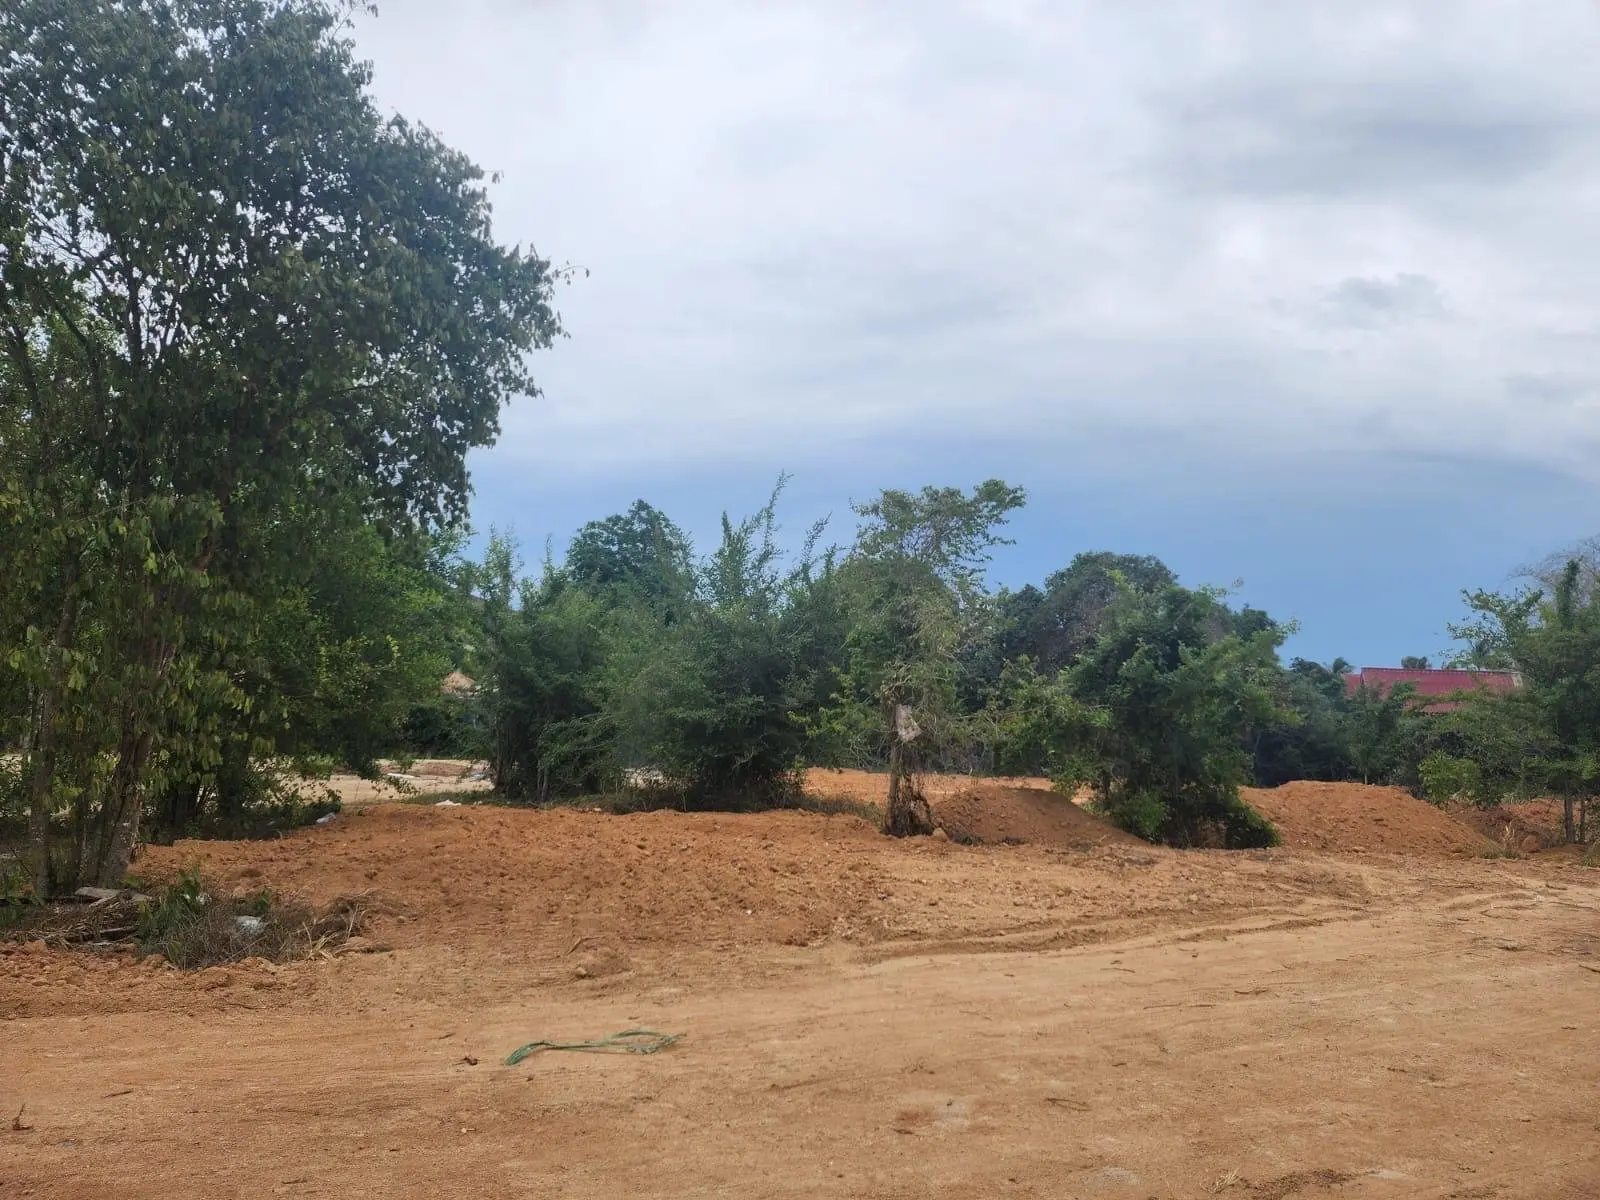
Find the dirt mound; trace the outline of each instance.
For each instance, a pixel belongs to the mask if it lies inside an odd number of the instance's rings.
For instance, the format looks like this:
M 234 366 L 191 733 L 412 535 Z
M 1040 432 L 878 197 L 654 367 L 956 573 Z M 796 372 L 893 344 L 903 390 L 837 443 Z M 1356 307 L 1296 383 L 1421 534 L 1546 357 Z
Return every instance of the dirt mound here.
M 1399 789 L 1346 783 L 1296 782 L 1273 789 L 1243 789 L 1244 800 L 1275 823 L 1287 848 L 1338 852 L 1359 851 L 1404 854 L 1480 854 L 1493 845 L 1474 830 L 1443 811 Z
M 981 777 L 958 775 L 927 775 L 920 780 L 932 808 L 936 824 L 958 841 L 992 844 L 1022 843 L 1064 848 L 1086 848 L 1108 844 L 1147 845 L 1084 811 L 1079 805 L 1055 792 L 1049 779 L 1029 777 Z M 887 791 L 886 774 L 854 770 L 813 769 L 806 774 L 806 791 L 814 797 L 868 806 L 876 813 Z
M 802 943 L 827 930 L 840 904 L 872 894 L 876 885 L 863 854 L 840 854 L 842 846 L 878 847 L 882 837 L 858 817 L 791 812 L 747 816 L 659 811 L 612 817 L 571 810 L 535 811 L 469 805 L 448 807 L 376 804 L 274 842 L 179 842 L 170 848 L 152 847 L 137 865 L 141 872 L 169 873 L 194 862 L 219 886 L 249 890 L 265 884 L 320 904 L 367 889 L 404 924 L 425 920 L 433 934 L 553 937 L 605 928 L 627 941 L 700 942 L 759 940 Z
M 1065 848 L 1086 849 L 1107 844 L 1148 845 L 1139 839 L 1095 817 L 1060 794 L 1033 788 L 992 785 L 934 797 L 931 802 L 935 820 L 952 838 L 986 843 L 1025 843 Z

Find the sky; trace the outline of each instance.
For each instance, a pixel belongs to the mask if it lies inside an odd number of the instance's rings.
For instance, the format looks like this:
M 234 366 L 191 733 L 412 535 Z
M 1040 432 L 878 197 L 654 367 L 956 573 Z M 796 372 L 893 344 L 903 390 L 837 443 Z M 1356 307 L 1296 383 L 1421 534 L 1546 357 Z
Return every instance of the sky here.
M 586 522 L 648 499 L 707 545 L 725 509 L 738 518 L 762 505 L 780 472 L 792 476 L 779 513 L 795 535 L 823 515 L 840 542 L 854 529 L 850 505 L 886 487 L 967 486 L 995 476 L 1030 492 L 992 569 L 995 583 L 1019 587 L 1096 548 L 1161 556 L 1190 584 L 1238 585 L 1238 598 L 1300 625 L 1287 652 L 1372 666 L 1445 651 L 1464 588 L 1508 586 L 1519 567 L 1600 530 L 1600 7 L 1595 0 L 1397 2 L 1322 0 L 795 0 L 383 0 L 355 31 L 380 106 L 428 125 L 492 173 L 496 236 L 580 269 L 556 296 L 568 337 L 533 359 L 541 393 L 507 408 L 499 443 L 473 455 L 475 527 L 514 530 L 531 562 Z

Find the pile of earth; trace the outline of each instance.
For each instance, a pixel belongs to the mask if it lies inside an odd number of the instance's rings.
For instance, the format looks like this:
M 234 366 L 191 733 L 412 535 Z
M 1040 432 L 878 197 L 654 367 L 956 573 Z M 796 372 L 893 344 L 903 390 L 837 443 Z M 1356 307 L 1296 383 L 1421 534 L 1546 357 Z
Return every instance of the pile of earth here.
M 1034 844 L 1058 848 L 1087 849 L 1108 844 L 1147 845 L 1143 842 L 1085 811 L 1079 804 L 1055 791 L 1049 779 L 929 775 L 920 779 L 936 824 L 955 841 L 986 844 Z M 888 790 L 886 774 L 854 770 L 813 769 L 806 774 L 806 791 L 815 798 L 860 805 L 875 817 Z
M 1334 852 L 1477 855 L 1495 849 L 1495 845 L 1475 830 L 1444 811 L 1397 788 L 1344 783 L 1294 782 L 1272 789 L 1242 789 L 1243 799 L 1275 824 L 1286 848 Z
M 1139 839 L 1094 816 L 1061 794 L 1034 788 L 988 784 L 929 797 L 935 821 L 954 840 L 984 843 L 1022 843 L 1084 850 L 1111 844 L 1147 846 Z
M 326 825 L 267 842 L 189 842 L 148 849 L 139 869 L 163 877 L 192 864 L 222 888 L 250 890 L 264 886 L 320 904 L 369 888 L 379 908 L 406 922 L 426 920 L 432 936 L 500 938 L 606 928 L 635 939 L 672 943 L 751 939 L 801 943 L 826 932 L 842 903 L 863 903 L 880 888 L 871 854 L 885 839 L 855 816 L 784 812 L 754 815 L 681 813 L 671 809 L 613 817 L 567 809 L 545 811 L 464 804 L 459 807 L 378 803 L 341 815 Z

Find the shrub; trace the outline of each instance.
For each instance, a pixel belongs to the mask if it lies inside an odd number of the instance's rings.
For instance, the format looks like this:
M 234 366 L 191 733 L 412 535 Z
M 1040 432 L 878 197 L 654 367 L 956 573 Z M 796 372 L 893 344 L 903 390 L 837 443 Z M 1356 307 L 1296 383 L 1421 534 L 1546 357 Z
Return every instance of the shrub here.
M 1419 768 L 1422 787 L 1427 798 L 1434 803 L 1442 803 L 1450 800 L 1465 799 L 1480 802 L 1483 782 L 1481 767 L 1472 760 L 1453 757 L 1441 751 L 1435 751 L 1422 760 Z
M 1117 825 L 1141 837 L 1178 846 L 1262 847 L 1278 844 L 1275 828 L 1241 799 L 1240 785 L 1248 779 L 1252 762 L 1241 747 L 1250 730 L 1280 716 L 1270 687 L 1283 630 L 1271 626 L 1244 637 L 1230 631 L 1238 621 L 1216 593 L 1171 586 L 1150 594 L 1126 590 L 1107 608 L 1099 637 L 1071 668 L 1046 678 L 1024 659 L 1011 666 L 1003 680 L 1004 700 L 999 706 L 1007 756 L 1046 765 L 1063 790 L 1092 789 L 1097 809 Z

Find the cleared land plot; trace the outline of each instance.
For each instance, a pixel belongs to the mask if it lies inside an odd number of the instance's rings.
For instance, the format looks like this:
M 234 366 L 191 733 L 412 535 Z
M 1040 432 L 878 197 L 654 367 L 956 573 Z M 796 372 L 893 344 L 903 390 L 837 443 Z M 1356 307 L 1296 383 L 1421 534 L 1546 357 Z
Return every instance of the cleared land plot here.
M 300 1196 L 1205 1197 L 1593 1197 L 1600 1174 L 1593 1096 L 1600 1093 L 1600 876 L 1562 857 L 1503 862 L 1466 853 L 1172 852 L 1110 838 L 1090 846 L 890 843 L 854 816 L 603 814 L 379 804 L 276 842 L 181 844 L 151 852 L 139 867 L 154 875 L 196 862 L 222 888 L 271 886 L 318 902 L 364 890 L 380 912 L 365 944 L 335 958 L 278 968 L 255 962 L 193 974 L 107 957 L 0 946 L 0 1104 L 31 1130 L 0 1129 L 0 1194 L 41 1197 Z M 507 1068 L 503 1056 L 532 1038 L 587 1038 L 639 1025 L 687 1035 L 655 1057 L 544 1054 Z

